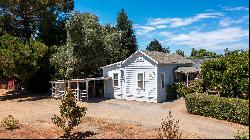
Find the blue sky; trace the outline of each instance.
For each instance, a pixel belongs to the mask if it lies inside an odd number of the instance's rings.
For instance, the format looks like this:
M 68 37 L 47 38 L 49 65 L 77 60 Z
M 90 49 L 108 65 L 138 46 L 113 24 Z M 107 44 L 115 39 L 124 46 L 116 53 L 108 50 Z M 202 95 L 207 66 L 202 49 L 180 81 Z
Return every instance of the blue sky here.
M 130 20 L 132 21 L 136 36 L 139 48 L 140 49 L 144 50 L 146 47 L 154 38 L 160 41 L 164 47 L 169 47 L 172 54 L 178 49 L 183 49 L 186 55 L 190 55 L 191 48 L 199 49 L 202 48 L 219 53 L 224 53 L 224 48 L 229 48 L 230 50 L 241 49 L 245 49 L 249 48 L 249 0 L 75 0 L 75 10 L 82 12 L 89 12 L 98 16 L 101 23 L 104 24 L 109 24 L 116 25 L 116 16 L 122 8 L 126 11 Z

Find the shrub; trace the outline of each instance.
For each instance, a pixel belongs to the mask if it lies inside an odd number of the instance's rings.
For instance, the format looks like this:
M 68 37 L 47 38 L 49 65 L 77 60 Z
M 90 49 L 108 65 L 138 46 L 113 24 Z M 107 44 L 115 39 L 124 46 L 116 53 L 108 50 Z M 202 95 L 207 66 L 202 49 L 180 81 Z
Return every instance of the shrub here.
M 186 107 L 188 111 L 188 113 L 200 115 L 205 116 L 210 116 L 219 119 L 221 119 L 229 121 L 248 125 L 249 123 L 249 119 L 248 121 L 249 115 L 249 100 L 240 99 L 236 98 L 228 98 L 220 97 L 216 95 L 200 94 L 196 93 L 194 94 L 190 94 L 186 96 L 185 101 Z
M 235 139 L 249 139 L 249 132 L 243 132 L 245 131 L 240 132 L 238 129 L 236 133 L 234 136 Z
M 182 134 L 179 130 L 179 120 L 175 121 L 172 117 L 171 110 L 170 110 L 166 120 L 163 120 L 162 124 L 161 122 L 161 128 L 159 128 L 159 132 L 158 132 L 160 139 L 180 139 Z
M 74 127 L 78 125 L 81 121 L 81 119 L 86 113 L 87 108 L 85 107 L 80 107 L 76 105 L 76 103 L 74 95 L 71 91 L 67 90 L 65 94 L 65 98 L 62 100 L 62 104 L 60 106 L 60 117 L 55 115 L 53 116 L 55 117 L 51 118 L 53 123 L 64 130 L 64 137 L 68 138 L 70 137 L 70 133 L 73 128 Z
M 203 80 L 191 80 L 193 81 L 189 81 L 189 85 L 188 88 L 190 88 L 191 92 L 194 93 L 203 93 L 205 89 L 204 90 L 204 85 Z
M 19 122 L 19 120 L 13 119 L 15 118 L 11 115 L 7 115 L 9 116 L 5 117 L 1 123 L 3 127 L 4 127 L 8 130 L 10 130 L 19 129 L 21 125 Z
M 217 90 L 221 90 L 222 92 L 221 96 L 227 97 L 231 97 L 236 98 L 236 97 L 244 99 L 249 99 L 249 54 L 248 50 L 244 51 L 236 51 L 232 53 L 229 53 L 224 57 L 219 58 L 207 61 L 202 64 L 201 67 L 205 85 L 207 88 Z
M 166 86 L 165 90 L 166 88 L 166 91 L 167 100 L 172 100 L 177 98 L 176 85 L 174 82 L 173 84 L 167 85 Z
M 187 87 L 185 82 L 180 82 L 175 84 L 176 86 L 176 91 L 178 95 L 178 96 L 183 97 L 184 97 L 189 94 L 192 93 L 192 89 L 191 89 L 188 87 Z

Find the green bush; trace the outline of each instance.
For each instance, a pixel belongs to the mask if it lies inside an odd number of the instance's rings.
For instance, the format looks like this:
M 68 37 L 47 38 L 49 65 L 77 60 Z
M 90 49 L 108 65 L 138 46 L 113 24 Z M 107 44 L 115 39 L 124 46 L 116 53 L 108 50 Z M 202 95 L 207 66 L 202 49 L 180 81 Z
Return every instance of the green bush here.
M 228 53 L 226 56 L 219 58 L 207 61 L 204 62 L 201 66 L 205 87 L 211 90 L 216 90 L 221 91 L 221 96 L 226 97 L 249 99 L 249 54 L 248 50 L 244 51 L 236 51 L 232 53 Z
M 200 80 L 192 80 L 194 81 L 189 81 L 189 86 L 187 87 L 185 82 L 181 82 L 173 84 L 173 88 L 178 96 L 180 97 L 184 97 L 189 94 L 194 93 L 200 93 L 204 91 L 203 86 L 203 82 Z
M 238 130 L 237 130 L 236 134 L 234 136 L 235 139 L 249 139 L 249 132 L 243 132 L 245 131 L 241 132 Z
M 62 104 L 60 106 L 60 112 L 61 116 L 56 116 L 55 114 L 53 118 L 51 118 L 53 123 L 64 130 L 64 137 L 68 138 L 70 137 L 70 133 L 73 128 L 74 127 L 80 124 L 81 120 L 82 117 L 85 116 L 87 108 L 85 107 L 80 107 L 76 105 L 76 103 L 74 95 L 71 91 L 67 90 L 65 96 L 66 97 L 62 100 Z
M 166 88 L 166 91 L 167 100 L 169 100 L 177 99 L 176 85 L 174 82 L 173 84 L 167 85 L 166 86 L 165 90 Z
M 210 116 L 219 119 L 221 119 L 229 121 L 248 125 L 249 123 L 249 119 L 248 121 L 249 115 L 249 100 L 245 100 L 236 98 L 228 98 L 220 97 L 216 95 L 212 95 L 195 93 L 193 94 L 188 94 L 185 99 L 185 102 L 188 113 L 205 116 Z
M 15 118 L 11 115 L 7 115 L 9 116 L 5 117 L 1 123 L 1 125 L 7 129 L 8 130 L 10 130 L 19 129 L 21 125 L 19 122 L 19 120 L 13 119 Z
M 188 87 L 187 87 L 185 82 L 180 82 L 175 84 L 176 86 L 176 91 L 179 97 L 184 97 L 189 94 L 192 93 L 192 89 Z

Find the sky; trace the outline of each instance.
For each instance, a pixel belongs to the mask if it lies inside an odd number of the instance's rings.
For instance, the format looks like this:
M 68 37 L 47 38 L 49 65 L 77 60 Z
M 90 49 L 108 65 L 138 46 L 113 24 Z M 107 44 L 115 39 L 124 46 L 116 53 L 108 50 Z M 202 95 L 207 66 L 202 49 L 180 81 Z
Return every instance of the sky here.
M 176 50 L 180 49 L 184 51 L 186 55 L 190 55 L 192 48 L 199 49 L 203 48 L 204 49 L 218 53 L 223 54 L 226 47 L 230 50 L 241 49 L 249 49 L 249 0 L 75 0 L 75 10 L 82 12 L 89 12 L 98 16 L 101 24 L 108 24 L 115 25 L 117 15 L 121 9 L 125 9 L 129 19 L 133 22 L 133 27 L 137 40 L 139 50 L 145 50 L 148 44 L 154 39 L 159 40 L 163 47 L 169 47 L 171 53 L 175 53 Z

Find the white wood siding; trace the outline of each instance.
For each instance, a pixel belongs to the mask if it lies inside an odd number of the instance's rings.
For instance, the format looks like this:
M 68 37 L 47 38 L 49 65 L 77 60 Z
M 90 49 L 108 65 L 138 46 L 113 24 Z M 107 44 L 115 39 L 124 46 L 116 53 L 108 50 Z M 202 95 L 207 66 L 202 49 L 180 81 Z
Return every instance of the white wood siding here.
M 117 68 L 117 64 L 114 65 L 106 67 L 103 68 L 103 76 L 106 77 L 112 77 L 112 79 L 110 80 L 104 80 L 104 97 L 107 98 L 122 98 L 118 95 L 121 93 L 120 82 L 120 72 L 118 66 Z M 119 86 L 117 87 L 113 87 L 113 73 L 118 73 L 118 80 Z
M 166 93 L 165 89 L 162 89 L 161 86 L 161 73 L 165 73 L 165 85 L 172 84 L 174 82 L 173 71 L 176 68 L 180 66 L 193 66 L 190 64 L 167 64 L 163 65 L 159 65 L 158 67 L 157 82 L 158 94 L 157 98 L 158 102 L 163 102 L 167 100 L 166 97 Z
M 126 63 L 124 63 L 123 67 L 125 67 L 125 81 L 126 91 L 124 96 L 122 97 L 128 100 L 146 101 L 149 102 L 157 102 L 157 96 L 156 77 L 157 75 L 156 74 L 157 68 L 155 62 L 154 62 L 148 58 L 146 56 L 142 55 L 138 52 L 138 55 L 135 55 L 126 61 Z M 138 89 L 137 86 L 137 73 L 144 73 L 144 89 Z M 139 57 L 143 58 L 143 61 L 139 62 L 136 62 L 136 59 Z

